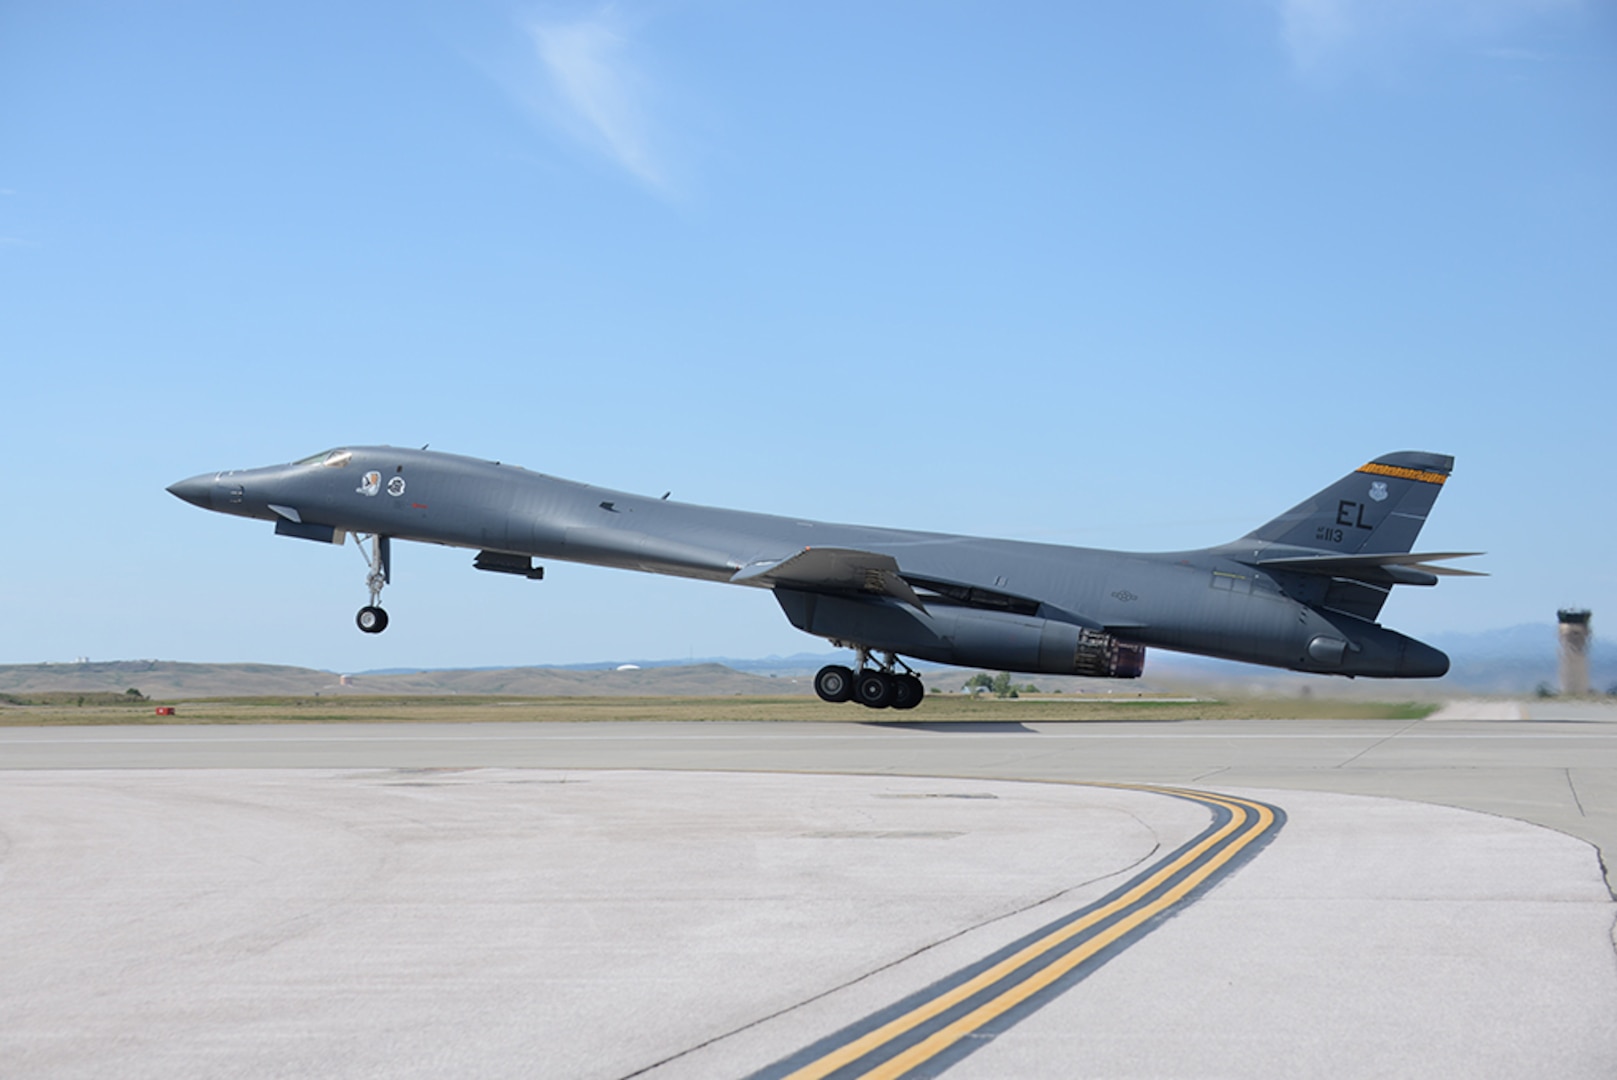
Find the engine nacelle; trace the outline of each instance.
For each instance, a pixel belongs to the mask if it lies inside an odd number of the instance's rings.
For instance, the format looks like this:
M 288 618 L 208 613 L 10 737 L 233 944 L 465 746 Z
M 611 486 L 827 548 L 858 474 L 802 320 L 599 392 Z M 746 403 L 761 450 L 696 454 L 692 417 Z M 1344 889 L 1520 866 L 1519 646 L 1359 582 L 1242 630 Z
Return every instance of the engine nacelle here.
M 943 604 L 931 605 L 925 611 L 888 599 L 848 597 L 776 588 L 775 595 L 792 625 L 814 635 L 945 664 L 1032 673 L 1135 679 L 1143 672 L 1145 647 L 1121 641 L 1109 633 L 1035 616 Z
M 1146 649 L 1143 645 L 1122 642 L 1108 632 L 1080 629 L 1079 640 L 1074 659 L 1074 673 L 1096 677 L 1125 678 L 1137 678 L 1143 673 Z

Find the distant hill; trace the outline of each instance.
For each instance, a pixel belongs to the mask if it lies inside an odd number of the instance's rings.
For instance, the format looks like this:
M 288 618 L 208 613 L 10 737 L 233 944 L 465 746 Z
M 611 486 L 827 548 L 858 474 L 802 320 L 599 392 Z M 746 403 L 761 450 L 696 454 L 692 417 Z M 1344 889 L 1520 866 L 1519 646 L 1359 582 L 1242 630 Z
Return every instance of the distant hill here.
M 20 694 L 50 692 L 122 692 L 133 687 L 150 698 L 165 699 L 179 697 L 312 695 L 338 683 L 336 674 L 288 666 L 246 663 L 224 664 L 199 664 L 149 660 L 99 662 L 30 664 L 0 666 L 0 693 Z
M 1434 636 L 1430 642 L 1450 654 L 1452 665 L 1451 674 L 1443 681 L 1488 693 L 1532 693 L 1541 683 L 1558 689 L 1559 638 L 1557 625 L 1550 623 L 1521 625 L 1492 631 Z M 1597 630 L 1590 647 L 1591 687 L 1598 692 L 1610 692 L 1617 687 L 1617 648 L 1601 639 Z
M 254 664 L 200 664 L 164 661 L 118 661 L 108 662 L 0 666 L 0 694 L 122 692 L 132 688 L 155 700 L 219 697 L 353 695 L 670 696 L 719 696 L 812 693 L 810 678 L 774 677 L 741 672 L 714 663 L 628 670 L 575 670 L 537 667 L 478 670 L 409 671 L 386 674 L 346 675 L 297 667 Z
M 297 667 L 263 664 L 201 664 L 154 660 L 18 665 L 0 665 L 0 693 L 123 692 L 131 687 L 156 699 L 241 696 L 308 696 L 332 694 L 443 694 L 537 696 L 712 696 L 812 693 L 812 673 L 827 663 L 852 663 L 852 654 L 841 650 L 754 659 L 653 660 L 510 668 L 394 669 L 346 674 Z M 1554 624 L 1529 624 L 1480 633 L 1437 635 L 1427 640 L 1451 655 L 1452 671 L 1443 680 L 1399 682 L 1331 679 L 1156 650 L 1149 653 L 1145 678 L 1132 682 L 1032 675 L 1021 679 L 1044 690 L 1071 693 L 1148 693 L 1193 688 L 1200 692 L 1300 694 L 1365 697 L 1439 697 L 1469 694 L 1531 695 L 1540 685 L 1558 686 L 1557 634 Z M 1596 637 L 1591 649 L 1592 686 L 1599 693 L 1617 687 L 1617 651 Z M 972 670 L 919 665 L 934 691 L 958 691 Z
M 1557 626 L 1546 624 L 1526 624 L 1484 632 L 1431 635 L 1422 639 L 1449 654 L 1452 669 L 1443 679 L 1402 681 L 1332 679 L 1157 650 L 1148 653 L 1146 676 L 1164 683 L 1187 682 L 1212 688 L 1229 687 L 1251 691 L 1302 692 L 1386 697 L 1394 685 L 1398 693 L 1416 697 L 1449 696 L 1464 694 L 1532 695 L 1541 685 L 1559 690 Z M 1591 689 L 1602 694 L 1617 688 L 1617 649 L 1596 636 L 1590 646 Z
M 826 651 L 822 652 L 802 652 L 786 656 L 773 655 L 762 658 L 704 657 L 698 658 L 613 660 L 543 666 L 546 670 L 587 672 L 616 670 L 625 667 L 645 669 L 718 665 L 735 671 L 759 675 L 811 675 L 823 666 L 832 663 L 851 664 L 855 655 L 851 651 Z M 367 670 L 356 674 L 375 675 L 416 674 L 420 668 L 386 668 Z M 457 669 L 467 671 L 495 671 L 508 669 L 494 666 Z

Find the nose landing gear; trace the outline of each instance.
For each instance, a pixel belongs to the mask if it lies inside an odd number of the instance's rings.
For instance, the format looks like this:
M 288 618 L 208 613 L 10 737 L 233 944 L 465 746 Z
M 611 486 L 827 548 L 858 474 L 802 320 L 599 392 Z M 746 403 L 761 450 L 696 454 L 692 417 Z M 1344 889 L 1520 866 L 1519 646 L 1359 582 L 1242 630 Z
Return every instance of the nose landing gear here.
M 838 665 L 827 665 L 817 673 L 814 680 L 815 691 L 822 700 L 833 703 L 855 701 L 872 709 L 891 708 L 905 710 L 915 708 L 925 697 L 925 688 L 920 678 L 892 652 L 886 653 L 886 660 L 877 667 L 870 667 L 870 650 L 861 646 L 854 646 L 860 658 L 857 671 Z M 902 666 L 904 671 L 895 671 L 897 666 Z
M 361 631 L 370 634 L 378 634 L 385 630 L 389 620 L 386 611 L 379 606 L 379 600 L 382 589 L 391 580 L 391 548 L 390 537 L 382 535 L 373 535 L 366 537 L 355 534 L 355 541 L 367 563 L 368 571 L 366 583 L 370 596 L 369 604 L 359 610 L 356 616 L 356 624 Z M 370 544 L 370 551 L 366 551 L 367 538 Z

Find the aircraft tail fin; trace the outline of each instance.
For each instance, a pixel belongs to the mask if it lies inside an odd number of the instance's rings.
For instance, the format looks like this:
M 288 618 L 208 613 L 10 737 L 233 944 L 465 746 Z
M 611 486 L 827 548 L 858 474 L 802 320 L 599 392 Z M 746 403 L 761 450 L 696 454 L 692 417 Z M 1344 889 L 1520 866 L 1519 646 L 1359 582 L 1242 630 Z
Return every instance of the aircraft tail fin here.
M 1345 556 L 1365 556 L 1410 553 L 1433 504 L 1452 471 L 1453 456 L 1406 450 L 1386 455 L 1367 463 L 1242 539 Z

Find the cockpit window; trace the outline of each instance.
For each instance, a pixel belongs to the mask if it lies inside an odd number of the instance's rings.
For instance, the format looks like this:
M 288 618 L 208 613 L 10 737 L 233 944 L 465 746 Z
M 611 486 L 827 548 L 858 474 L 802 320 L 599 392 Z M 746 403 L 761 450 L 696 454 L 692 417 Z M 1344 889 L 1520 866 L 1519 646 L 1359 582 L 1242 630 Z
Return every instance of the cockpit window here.
M 329 450 L 296 461 L 294 465 L 314 465 L 318 464 L 335 468 L 343 466 L 351 460 L 351 453 L 346 450 Z

